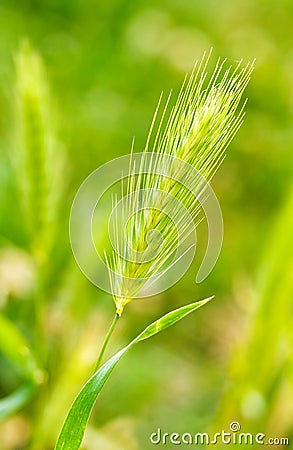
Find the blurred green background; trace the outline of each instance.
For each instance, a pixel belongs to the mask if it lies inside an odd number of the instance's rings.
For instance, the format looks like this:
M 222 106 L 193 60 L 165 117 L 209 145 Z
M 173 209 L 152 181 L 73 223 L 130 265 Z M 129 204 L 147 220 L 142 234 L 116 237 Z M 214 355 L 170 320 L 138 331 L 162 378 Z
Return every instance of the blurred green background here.
M 185 74 L 204 51 L 214 47 L 214 57 L 227 57 L 229 63 L 256 58 L 255 70 L 246 94 L 249 99 L 244 125 L 228 149 L 227 157 L 212 183 L 223 210 L 225 229 L 223 249 L 215 269 L 205 282 L 197 286 L 193 280 L 201 257 L 178 284 L 156 298 L 134 302 L 128 306 L 114 336 L 111 351 L 117 350 L 152 320 L 175 307 L 215 294 L 216 300 L 183 322 L 131 351 L 117 368 L 98 401 L 85 437 L 83 449 L 129 450 L 153 448 L 148 437 L 159 427 L 166 432 L 196 432 L 229 430 L 229 422 L 237 420 L 245 432 L 263 432 L 269 437 L 289 437 L 293 443 L 293 368 L 292 363 L 293 231 L 292 120 L 293 95 L 292 84 L 293 54 L 292 46 L 293 4 L 290 0 L 205 1 L 175 0 L 155 1 L 33 0 L 2 0 L 0 4 L 0 382 L 1 405 L 0 450 L 25 449 L 51 450 L 73 398 L 91 373 L 100 344 L 114 312 L 113 299 L 93 287 L 78 269 L 70 249 L 68 227 L 70 207 L 77 189 L 86 176 L 102 163 L 129 152 L 134 135 L 136 152 L 142 150 L 157 101 L 162 90 L 167 94 L 172 87 L 177 92 Z M 30 169 L 25 166 L 23 156 L 26 151 L 30 156 Z M 199 256 L 204 248 L 204 227 L 198 233 L 203 236 Z M 100 235 L 102 239 L 106 228 L 101 223 Z

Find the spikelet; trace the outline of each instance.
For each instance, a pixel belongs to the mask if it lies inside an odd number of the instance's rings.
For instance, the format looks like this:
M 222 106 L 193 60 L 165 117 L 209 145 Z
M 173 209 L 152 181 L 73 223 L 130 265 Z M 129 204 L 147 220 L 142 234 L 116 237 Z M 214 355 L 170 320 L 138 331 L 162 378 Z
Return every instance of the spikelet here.
M 117 310 L 119 316 L 128 302 L 138 296 L 147 280 L 156 279 L 156 275 L 168 264 L 175 253 L 179 243 L 188 231 L 187 216 L 179 210 L 176 217 L 176 209 L 179 202 L 185 206 L 195 223 L 197 224 L 200 207 L 191 193 L 182 188 L 177 179 L 187 177 L 187 173 L 177 173 L 181 170 L 174 162 L 173 157 L 183 160 L 198 171 L 206 180 L 210 180 L 224 158 L 226 148 L 243 122 L 245 101 L 240 105 L 243 93 L 249 81 L 253 68 L 253 62 L 243 66 L 241 61 L 233 71 L 231 67 L 224 69 L 226 61 L 218 61 L 210 77 L 207 67 L 210 58 L 205 56 L 196 65 L 190 76 L 186 77 L 174 106 L 167 117 L 169 97 L 165 106 L 154 139 L 153 132 L 159 108 L 157 108 L 145 148 L 145 153 L 154 152 L 152 167 L 160 167 L 160 174 L 143 174 L 143 160 L 138 176 L 133 176 L 134 168 L 130 166 L 124 215 L 131 218 L 125 225 L 122 237 L 119 231 L 121 220 L 117 212 L 114 220 L 116 228 L 116 247 L 120 250 L 106 257 Z M 199 178 L 192 181 L 199 196 L 203 189 L 202 180 Z M 166 215 L 166 207 L 175 214 L 176 228 Z M 170 164 L 162 161 L 166 155 L 170 155 Z M 151 204 L 153 208 L 143 208 L 143 204 Z M 147 199 L 142 201 L 141 194 L 143 190 Z M 116 199 L 114 206 L 119 203 Z
M 16 79 L 16 89 L 15 93 L 16 107 L 16 118 L 15 129 L 17 154 L 15 156 L 20 193 L 24 215 L 23 220 L 26 224 L 29 231 L 31 250 L 38 258 L 43 258 L 49 247 L 53 238 L 58 203 L 61 193 L 63 184 L 61 180 L 64 157 L 60 148 L 57 144 L 53 120 L 51 97 L 45 69 L 40 55 L 32 49 L 28 41 L 23 41 L 15 57 Z

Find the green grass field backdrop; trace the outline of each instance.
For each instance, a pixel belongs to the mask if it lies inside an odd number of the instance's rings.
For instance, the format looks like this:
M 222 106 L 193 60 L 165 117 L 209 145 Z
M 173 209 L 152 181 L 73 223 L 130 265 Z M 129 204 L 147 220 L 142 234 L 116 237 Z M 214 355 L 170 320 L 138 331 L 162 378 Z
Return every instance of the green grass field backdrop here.
M 62 423 L 77 392 L 92 372 L 99 348 L 114 311 L 112 298 L 92 286 L 79 270 L 71 252 L 68 231 L 70 207 L 80 183 L 98 166 L 116 157 L 129 153 L 134 135 L 136 152 L 142 150 L 160 93 L 177 92 L 185 75 L 204 52 L 213 47 L 214 57 L 226 57 L 231 64 L 256 58 L 255 69 L 246 93 L 248 100 L 244 124 L 227 151 L 227 157 L 212 182 L 223 211 L 225 231 L 222 251 L 216 267 L 206 281 L 198 285 L 194 281 L 205 247 L 205 227 L 200 225 L 198 254 L 189 272 L 172 288 L 157 297 L 131 302 L 115 332 L 109 354 L 119 349 L 153 320 L 171 309 L 213 295 L 215 300 L 171 329 L 137 347 L 124 358 L 107 384 L 93 412 L 83 445 L 86 450 L 145 450 L 153 448 L 149 436 L 159 428 L 167 432 L 217 432 L 229 428 L 231 421 L 238 421 L 243 431 L 293 439 L 292 299 L 293 295 L 293 189 L 292 124 L 293 94 L 292 85 L 293 55 L 292 46 L 293 4 L 289 0 L 207 1 L 171 0 L 155 1 L 33 0 L 2 0 L 0 4 L 0 393 L 1 399 L 0 450 L 52 450 Z M 100 223 L 97 234 L 102 247 L 107 227 Z M 30 170 L 23 163 L 24 148 L 31 154 Z M 14 406 L 21 399 L 25 405 L 16 412 Z M 49 190 L 44 181 L 49 179 Z

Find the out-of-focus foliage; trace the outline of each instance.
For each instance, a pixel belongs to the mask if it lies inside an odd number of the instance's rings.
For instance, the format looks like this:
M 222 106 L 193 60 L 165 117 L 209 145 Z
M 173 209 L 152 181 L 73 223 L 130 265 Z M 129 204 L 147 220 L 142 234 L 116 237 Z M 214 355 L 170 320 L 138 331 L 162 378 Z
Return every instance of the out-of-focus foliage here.
M 24 380 L 33 380 L 34 386 L 23 400 L 27 405 L 10 415 L 0 424 L 0 447 L 4 450 L 20 448 L 51 450 L 75 394 L 91 373 L 103 335 L 114 311 L 110 297 L 92 287 L 76 267 L 69 246 L 68 221 L 71 202 L 81 181 L 101 163 L 129 152 L 133 134 L 137 151 L 143 148 L 155 106 L 161 91 L 179 87 L 186 71 L 212 46 L 215 56 L 227 56 L 229 61 L 257 59 L 252 81 L 247 90 L 248 101 L 244 125 L 229 148 L 228 155 L 212 184 L 223 208 L 225 232 L 222 254 L 214 271 L 204 283 L 197 285 L 193 281 L 204 247 L 204 224 L 199 230 L 199 255 L 193 267 L 177 285 L 157 298 L 134 302 L 128 306 L 113 338 L 111 352 L 117 350 L 153 319 L 165 312 L 188 302 L 215 294 L 217 299 L 194 317 L 129 353 L 107 386 L 94 413 L 84 443 L 86 449 L 152 449 L 148 436 L 159 427 L 166 432 L 179 431 L 199 432 L 228 430 L 231 420 L 239 420 L 244 431 L 263 432 L 270 436 L 293 436 L 292 323 L 293 268 L 292 263 L 292 116 L 293 100 L 292 81 L 293 57 L 291 44 L 293 5 L 290 0 L 204 1 L 177 0 L 154 2 L 111 0 L 107 2 L 55 0 L 38 2 L 2 0 L 0 10 L 0 307 L 11 332 L 11 349 L 5 341 L 0 347 L 0 396 L 5 398 L 22 388 Z M 35 188 L 35 175 L 43 190 L 42 202 L 48 219 L 32 220 L 34 193 L 29 197 L 27 187 Z M 33 161 L 30 175 L 19 162 L 27 150 L 36 152 L 40 162 Z M 25 118 L 21 108 L 24 92 L 29 92 L 30 117 Z M 37 381 L 25 367 L 31 354 L 37 365 Z M 30 349 L 28 355 L 16 356 L 18 340 Z M 19 88 L 29 81 L 26 91 Z M 105 232 L 101 224 L 101 240 Z

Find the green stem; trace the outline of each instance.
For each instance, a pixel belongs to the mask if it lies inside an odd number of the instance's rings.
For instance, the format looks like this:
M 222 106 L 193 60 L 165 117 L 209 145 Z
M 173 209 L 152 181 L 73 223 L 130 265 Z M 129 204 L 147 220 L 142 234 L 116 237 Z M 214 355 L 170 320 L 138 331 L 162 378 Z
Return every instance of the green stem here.
M 96 372 L 100 366 L 102 359 L 106 349 L 107 345 L 112 334 L 120 317 L 120 315 L 116 312 L 114 318 L 108 331 L 103 344 L 96 363 L 95 370 Z

